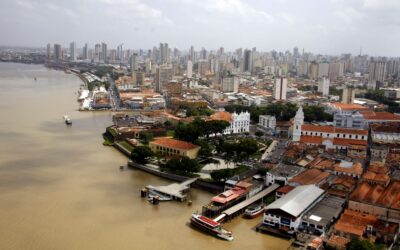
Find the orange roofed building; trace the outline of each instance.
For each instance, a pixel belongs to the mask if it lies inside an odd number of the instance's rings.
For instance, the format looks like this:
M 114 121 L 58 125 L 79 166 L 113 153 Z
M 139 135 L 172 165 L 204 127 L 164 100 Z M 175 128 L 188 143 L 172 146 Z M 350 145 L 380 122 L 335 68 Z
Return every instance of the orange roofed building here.
M 150 149 L 154 152 L 158 152 L 166 156 L 186 156 L 192 159 L 196 158 L 201 147 L 188 142 L 183 141 L 165 137 L 161 138 L 156 138 L 153 142 L 152 140 L 149 144 Z
M 372 184 L 368 182 L 361 182 L 352 193 L 349 199 L 349 205 L 348 205 L 350 209 L 374 215 L 383 220 L 386 220 L 398 223 L 400 222 L 400 181 L 392 181 L 387 187 L 377 184 Z
M 368 238 L 373 241 L 373 242 L 377 240 L 385 242 L 387 244 L 391 244 L 394 240 L 397 234 L 399 226 L 397 223 L 389 222 L 383 221 L 385 220 L 380 220 L 377 216 L 356 211 L 348 209 L 346 209 L 341 216 L 341 217 L 337 222 L 334 227 L 334 233 L 341 236 L 349 239 L 360 238 Z
M 323 146 L 327 150 L 347 150 L 349 155 L 353 157 L 362 158 L 366 158 L 367 148 L 368 130 L 341 128 L 330 126 L 322 126 L 310 124 L 304 124 L 304 114 L 301 107 L 299 108 L 294 119 L 293 132 L 293 141 L 299 141 L 310 145 Z

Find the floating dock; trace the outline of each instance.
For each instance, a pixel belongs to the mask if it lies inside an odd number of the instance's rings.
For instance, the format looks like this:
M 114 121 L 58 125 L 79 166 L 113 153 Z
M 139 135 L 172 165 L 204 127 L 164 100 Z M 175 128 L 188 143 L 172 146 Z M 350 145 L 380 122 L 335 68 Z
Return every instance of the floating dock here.
M 182 201 L 186 200 L 187 196 L 187 193 L 190 188 L 190 184 L 194 183 L 197 179 L 198 178 L 193 178 L 185 181 L 181 183 L 173 183 L 169 185 L 163 186 L 155 186 L 149 185 L 145 188 L 149 191 L 149 196 L 152 195 L 157 195 L 161 196 L 164 200 L 177 200 Z

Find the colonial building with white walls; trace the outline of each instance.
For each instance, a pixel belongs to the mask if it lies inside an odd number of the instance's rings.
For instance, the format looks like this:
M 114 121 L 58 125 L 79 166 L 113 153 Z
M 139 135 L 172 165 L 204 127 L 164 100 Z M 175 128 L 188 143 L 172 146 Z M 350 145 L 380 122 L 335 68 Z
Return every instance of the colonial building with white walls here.
M 246 111 L 246 112 L 237 113 L 235 112 L 232 114 L 228 112 L 223 111 L 221 112 L 217 112 L 210 116 L 212 120 L 224 120 L 230 123 L 230 126 L 225 129 L 224 134 L 234 134 L 250 132 L 250 113 Z

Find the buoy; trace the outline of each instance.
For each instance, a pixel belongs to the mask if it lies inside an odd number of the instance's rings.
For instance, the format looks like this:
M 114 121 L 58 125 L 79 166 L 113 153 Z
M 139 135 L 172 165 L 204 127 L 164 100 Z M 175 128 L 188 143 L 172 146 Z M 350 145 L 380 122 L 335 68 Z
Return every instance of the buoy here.
M 187 203 L 190 207 L 192 204 L 192 200 L 188 200 L 188 203 Z
M 154 196 L 153 199 L 153 204 L 156 205 L 159 203 L 159 196 Z
M 120 166 L 120 170 L 123 170 L 124 168 L 124 166 Z
M 146 188 L 142 188 L 144 189 L 141 189 L 141 197 L 143 198 L 147 196 L 147 192 Z

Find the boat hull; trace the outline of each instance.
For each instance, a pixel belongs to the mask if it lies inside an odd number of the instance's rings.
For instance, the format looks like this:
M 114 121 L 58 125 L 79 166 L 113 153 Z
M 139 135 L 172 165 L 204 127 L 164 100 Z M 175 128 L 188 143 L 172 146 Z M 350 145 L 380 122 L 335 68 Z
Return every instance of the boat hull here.
M 263 208 L 257 211 L 251 212 L 246 212 L 244 213 L 244 217 L 252 219 L 257 217 L 263 214 L 265 210 L 265 208 Z
M 228 235 L 226 235 L 220 232 L 221 231 L 214 230 L 210 228 L 206 227 L 199 223 L 196 219 L 192 218 L 191 219 L 191 225 L 204 232 L 211 235 L 228 241 L 232 241 L 233 239 L 233 237 Z

